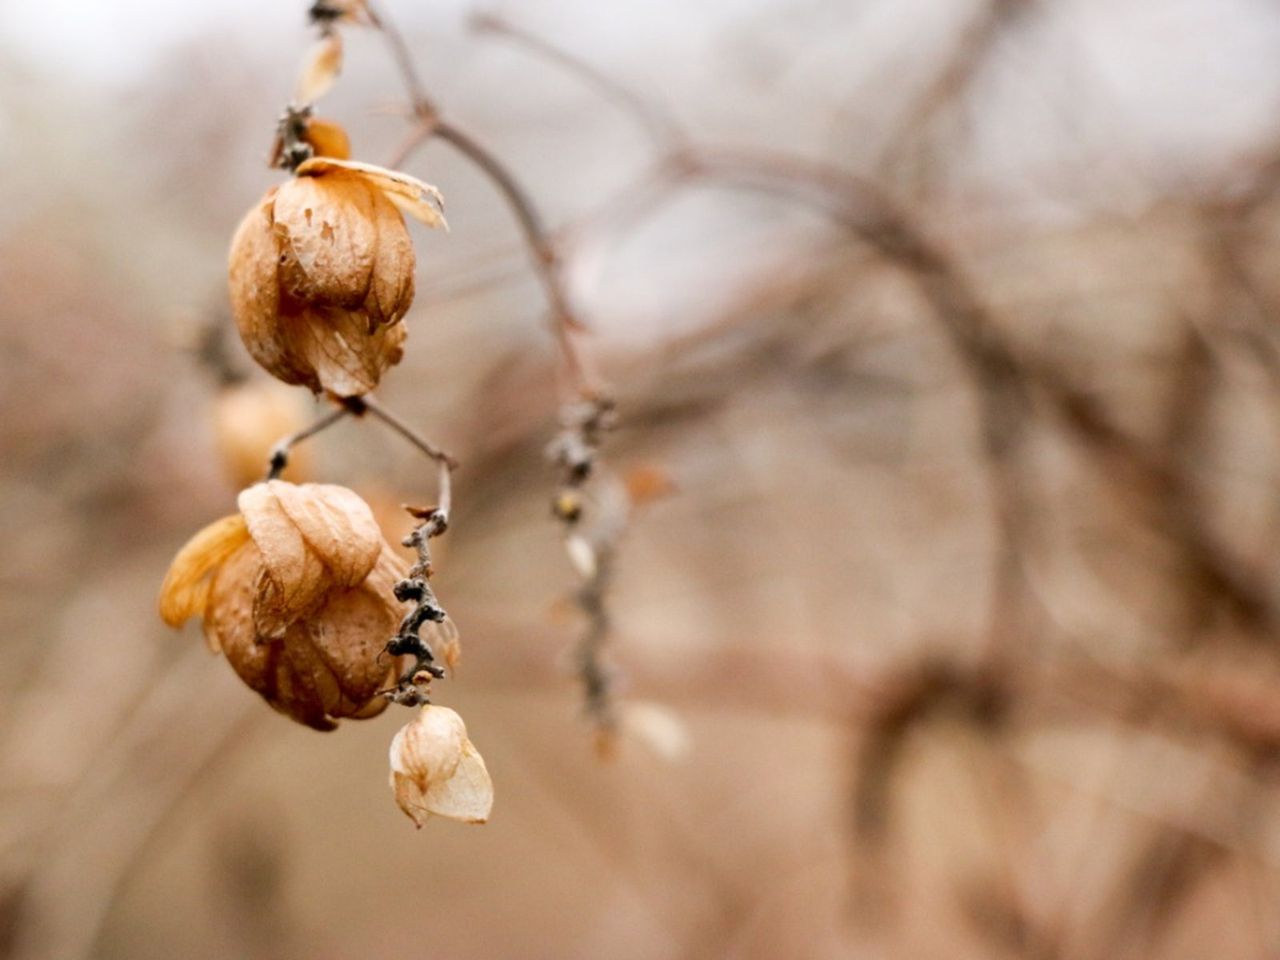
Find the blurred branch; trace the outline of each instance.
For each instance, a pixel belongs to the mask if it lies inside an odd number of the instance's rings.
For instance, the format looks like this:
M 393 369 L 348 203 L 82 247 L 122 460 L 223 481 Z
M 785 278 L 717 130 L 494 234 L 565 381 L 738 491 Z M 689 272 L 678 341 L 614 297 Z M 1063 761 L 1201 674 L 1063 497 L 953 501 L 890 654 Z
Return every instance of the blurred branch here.
M 963 29 L 950 56 L 944 59 L 942 67 L 906 111 L 906 117 L 882 151 L 877 168 L 883 176 L 903 167 L 908 153 L 918 142 L 938 115 L 963 97 L 982 68 L 987 64 L 990 55 L 1007 27 L 1033 9 L 1037 0 L 986 0 L 980 10 Z
M 525 49 L 537 58 L 557 66 L 574 75 L 633 118 L 644 128 L 654 147 L 666 151 L 676 150 L 686 138 L 684 132 L 671 114 L 656 107 L 651 97 L 641 95 L 614 77 L 598 69 L 580 57 L 519 26 L 494 10 L 474 12 L 470 22 L 476 31 L 506 39 Z

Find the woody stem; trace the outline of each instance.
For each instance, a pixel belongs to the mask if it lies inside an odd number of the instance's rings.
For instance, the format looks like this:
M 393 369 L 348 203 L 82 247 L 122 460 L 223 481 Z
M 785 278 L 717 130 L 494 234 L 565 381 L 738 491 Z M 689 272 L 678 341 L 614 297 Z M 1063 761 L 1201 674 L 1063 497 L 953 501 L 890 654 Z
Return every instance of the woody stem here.
M 415 66 L 412 55 L 402 33 L 388 15 L 369 0 L 365 1 L 364 8 L 371 25 L 383 35 L 387 42 L 398 69 L 411 98 L 415 115 L 425 118 L 435 113 L 434 106 L 427 93 Z
M 507 167 L 494 154 L 457 126 L 443 120 L 421 81 L 403 35 L 385 12 L 367 0 L 365 6 L 370 22 L 383 36 L 390 49 L 412 103 L 416 126 L 403 145 L 397 150 L 391 167 L 399 166 L 422 144 L 433 138 L 446 141 L 487 176 L 512 210 L 519 224 L 534 268 L 543 286 L 550 311 L 550 323 L 565 376 L 574 393 L 580 397 L 590 397 L 598 392 L 585 360 L 575 340 L 575 331 L 582 329 L 582 324 L 573 309 L 561 276 L 558 253 L 531 198 Z
M 586 363 L 575 342 L 574 331 L 582 329 L 582 324 L 573 309 L 561 276 L 559 256 L 548 234 L 541 217 L 528 194 L 510 171 L 496 156 L 468 134 L 449 122 L 436 119 L 431 131 L 433 136 L 450 144 L 487 176 L 510 207 L 518 222 L 530 253 L 532 264 L 542 283 L 550 311 L 550 321 L 566 376 L 577 394 L 586 395 L 594 393 Z

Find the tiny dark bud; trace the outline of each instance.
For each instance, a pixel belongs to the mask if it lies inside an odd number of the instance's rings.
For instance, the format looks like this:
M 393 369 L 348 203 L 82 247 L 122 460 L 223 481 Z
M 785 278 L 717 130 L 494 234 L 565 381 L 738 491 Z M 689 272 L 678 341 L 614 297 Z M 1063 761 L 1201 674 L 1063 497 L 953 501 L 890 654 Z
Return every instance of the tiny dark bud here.
M 388 641 L 384 651 L 393 656 L 400 656 L 411 652 L 408 645 L 416 638 L 398 636 Z
M 394 597 L 401 602 L 417 602 L 424 598 L 426 587 L 425 581 L 418 579 L 407 579 L 397 582 L 394 588 Z
M 268 479 L 277 479 L 288 465 L 288 454 L 286 450 L 282 449 L 277 449 L 272 452 L 269 462 Z
M 344 11 L 337 5 L 327 0 L 316 0 L 308 10 L 308 15 L 311 21 L 316 24 L 324 24 L 331 23 L 343 16 Z
M 555 498 L 552 505 L 553 514 L 559 518 L 569 523 L 573 523 L 580 519 L 582 512 L 582 502 L 580 497 L 572 491 L 564 491 Z

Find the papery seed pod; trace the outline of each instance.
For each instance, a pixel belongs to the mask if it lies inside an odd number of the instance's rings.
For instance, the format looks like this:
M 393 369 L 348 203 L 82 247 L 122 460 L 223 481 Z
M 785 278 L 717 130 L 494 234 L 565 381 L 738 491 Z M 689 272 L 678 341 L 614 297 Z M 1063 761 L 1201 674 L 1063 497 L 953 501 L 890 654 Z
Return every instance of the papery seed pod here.
M 400 322 L 413 300 L 415 259 L 412 242 L 400 211 L 405 210 L 431 226 L 444 225 L 438 192 L 433 187 L 394 171 L 328 157 L 314 157 L 298 166 L 295 177 L 271 191 L 244 217 L 233 238 L 229 260 L 229 283 L 233 312 L 243 341 L 253 358 L 277 379 L 343 397 L 360 396 L 376 386 L 385 370 L 400 360 L 405 332 Z
M 275 381 L 264 379 L 232 385 L 221 390 L 213 403 L 214 437 L 219 456 L 231 480 L 239 487 L 251 485 L 262 478 L 275 444 L 283 437 L 300 429 L 308 423 L 310 403 L 306 396 Z M 295 481 L 310 473 L 309 452 L 304 446 L 291 454 L 282 479 Z
M 390 746 L 391 782 L 397 804 L 420 828 L 432 814 L 473 823 L 485 823 L 490 815 L 493 801 L 493 786 L 482 757 L 468 739 L 464 722 L 456 712 L 446 707 L 431 704 L 421 707 L 417 716 L 397 733 Z
M 178 552 L 161 589 L 160 613 L 174 627 L 193 616 L 201 616 L 208 645 L 224 654 L 239 676 L 275 708 L 316 729 L 333 729 L 335 717 L 365 718 L 381 711 L 387 702 L 376 693 L 396 680 L 399 664 L 383 655 L 386 639 L 395 633 L 404 607 L 394 600 L 394 584 L 405 575 L 405 565 L 380 535 L 367 505 L 348 489 L 334 486 L 270 481 L 245 490 L 240 497 L 241 514 L 221 519 L 200 532 Z

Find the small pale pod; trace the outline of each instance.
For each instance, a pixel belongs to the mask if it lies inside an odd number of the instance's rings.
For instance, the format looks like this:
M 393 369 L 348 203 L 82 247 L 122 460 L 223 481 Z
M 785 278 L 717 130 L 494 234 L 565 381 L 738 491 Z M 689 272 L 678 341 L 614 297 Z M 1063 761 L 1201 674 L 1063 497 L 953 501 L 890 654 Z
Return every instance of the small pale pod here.
M 493 800 L 493 785 L 483 759 L 468 738 L 464 722 L 456 712 L 446 707 L 428 704 L 421 707 L 416 717 L 396 734 L 390 746 L 391 784 L 397 804 L 420 827 L 433 815 L 472 823 L 485 823 L 490 816 Z

